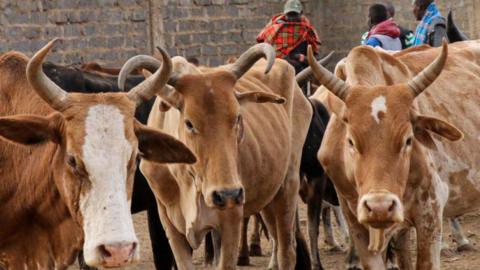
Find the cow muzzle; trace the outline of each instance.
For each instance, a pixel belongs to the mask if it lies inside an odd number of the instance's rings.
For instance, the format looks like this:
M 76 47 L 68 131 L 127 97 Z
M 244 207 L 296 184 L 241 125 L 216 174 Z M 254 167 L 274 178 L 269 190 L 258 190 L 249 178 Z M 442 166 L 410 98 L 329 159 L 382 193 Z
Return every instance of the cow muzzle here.
M 118 243 L 114 244 L 111 244 L 98 246 L 98 250 L 99 254 L 103 260 L 102 266 L 107 268 L 123 266 L 132 262 L 133 260 L 137 245 L 137 243 Z
M 242 188 L 234 188 L 232 189 L 216 190 L 212 192 L 211 193 L 211 199 L 214 206 L 220 209 L 230 209 L 244 204 L 244 189 Z
M 89 252 L 85 250 L 84 252 L 88 253 L 89 256 L 85 256 L 86 263 L 90 266 L 99 267 L 112 268 L 125 266 L 134 262 L 139 259 L 138 242 L 125 242 L 102 244 L 98 245 L 94 250 Z
M 403 222 L 404 216 L 403 206 L 397 195 L 389 192 L 371 192 L 362 196 L 358 204 L 357 213 L 358 221 L 362 224 L 368 225 L 374 228 L 388 228 L 394 224 Z

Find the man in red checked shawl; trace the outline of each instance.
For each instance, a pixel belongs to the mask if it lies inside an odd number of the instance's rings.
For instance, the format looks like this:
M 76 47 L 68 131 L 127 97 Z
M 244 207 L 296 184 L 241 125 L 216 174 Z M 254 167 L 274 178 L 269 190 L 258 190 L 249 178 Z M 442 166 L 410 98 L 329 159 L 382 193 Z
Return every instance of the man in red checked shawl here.
M 295 67 L 296 74 L 309 65 L 306 59 L 307 49 L 308 45 L 311 45 L 316 53 L 320 44 L 320 42 L 317 34 L 314 28 L 306 17 L 302 15 L 303 11 L 301 2 L 298 0 L 288 0 L 285 4 L 283 14 L 275 15 L 257 37 L 257 42 L 261 43 L 264 42 L 271 44 L 277 50 L 277 58 L 282 58 L 286 60 Z

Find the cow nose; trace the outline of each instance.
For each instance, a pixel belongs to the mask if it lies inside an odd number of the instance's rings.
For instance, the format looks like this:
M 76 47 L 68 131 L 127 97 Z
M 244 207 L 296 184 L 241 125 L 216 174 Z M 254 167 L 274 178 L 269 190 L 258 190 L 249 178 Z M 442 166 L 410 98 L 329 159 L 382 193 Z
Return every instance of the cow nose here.
M 243 204 L 244 200 L 244 193 L 243 188 L 239 188 L 237 189 L 227 189 L 219 191 L 213 191 L 212 194 L 212 201 L 214 205 L 220 208 L 230 208 Z
M 403 209 L 401 203 L 398 198 L 395 194 L 387 193 L 368 193 L 362 197 L 359 205 L 358 214 L 358 218 L 360 223 L 366 223 L 376 228 L 381 228 L 388 227 L 394 223 L 403 222 Z
M 98 247 L 99 251 L 102 256 L 103 260 L 102 267 L 119 267 L 127 264 L 131 262 L 133 258 L 137 244 L 135 243 L 120 243 L 116 244 L 110 244 L 102 245 Z

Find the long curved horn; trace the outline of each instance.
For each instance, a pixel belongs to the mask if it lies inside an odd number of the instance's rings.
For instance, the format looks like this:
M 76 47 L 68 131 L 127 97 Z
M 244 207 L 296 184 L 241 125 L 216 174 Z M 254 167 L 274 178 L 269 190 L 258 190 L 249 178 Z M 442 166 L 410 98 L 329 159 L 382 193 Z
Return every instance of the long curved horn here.
M 430 64 L 422 71 L 412 79 L 408 83 L 413 95 L 417 96 L 423 92 L 430 84 L 432 84 L 442 71 L 447 59 L 448 53 L 448 45 L 446 39 L 443 40 L 442 49 L 440 55 Z
M 155 58 L 151 56 L 145 55 L 138 55 L 129 59 L 122 67 L 119 73 L 118 80 L 118 86 L 121 91 L 125 91 L 125 84 L 128 76 L 132 71 L 141 66 L 141 67 L 146 69 L 153 73 L 161 66 L 161 62 Z
M 162 63 L 161 68 L 158 68 L 157 71 L 143 82 L 130 90 L 127 94 L 129 98 L 137 103 L 137 105 L 141 104 L 144 101 L 148 100 L 154 96 L 158 92 L 162 90 L 168 81 L 170 77 L 172 70 L 172 63 L 170 57 L 166 51 L 159 47 L 156 48 L 160 53 L 162 57 Z
M 55 110 L 62 110 L 66 105 L 68 97 L 68 93 L 61 88 L 47 77 L 43 71 L 42 64 L 44 59 L 53 46 L 60 40 L 58 39 L 54 39 L 46 45 L 37 52 L 29 61 L 27 65 L 26 71 L 27 79 L 30 84 L 37 94 Z
M 298 84 L 298 85 L 302 86 L 313 79 L 314 77 L 311 67 L 308 67 L 306 68 L 296 75 L 296 80 Z M 322 66 L 324 66 L 328 64 L 332 58 L 334 51 L 332 51 L 326 56 L 322 59 L 317 62 Z
M 239 57 L 237 61 L 231 66 L 231 71 L 235 76 L 238 79 L 242 77 L 260 58 L 265 57 L 267 60 L 267 65 L 265 69 L 265 74 L 267 74 L 271 69 L 274 63 L 276 55 L 274 48 L 270 44 L 264 43 L 260 43 L 251 47 Z
M 309 44 L 308 51 L 308 60 L 313 73 L 320 82 L 323 85 L 334 94 L 340 98 L 340 99 L 345 100 L 348 94 L 350 88 L 347 83 L 335 76 L 334 74 L 318 63 L 314 57 L 312 48 Z

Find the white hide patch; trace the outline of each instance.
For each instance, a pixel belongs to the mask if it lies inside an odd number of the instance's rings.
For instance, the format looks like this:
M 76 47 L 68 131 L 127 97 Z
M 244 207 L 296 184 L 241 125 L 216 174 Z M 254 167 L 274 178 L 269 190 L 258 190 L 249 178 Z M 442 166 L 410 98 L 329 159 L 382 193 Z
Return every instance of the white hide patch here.
M 371 114 L 374 119 L 378 125 L 380 122 L 379 113 L 381 112 L 386 113 L 387 111 L 386 102 L 386 98 L 383 96 L 379 96 L 374 99 L 371 104 L 371 110 L 372 108 Z
M 80 208 L 84 222 L 83 228 L 85 233 L 84 252 L 86 263 L 94 265 L 101 263 L 102 257 L 98 249 L 99 245 L 139 243 L 134 231 L 130 208 L 130 201 L 127 201 L 126 181 L 127 177 L 127 165 L 133 151 L 132 146 L 125 136 L 124 116 L 117 107 L 110 105 L 95 105 L 89 109 L 85 122 L 85 141 L 83 147 L 83 160 L 91 182 L 91 190 L 80 197 Z M 138 257 L 138 246 L 133 257 Z

